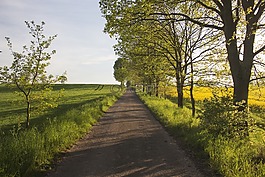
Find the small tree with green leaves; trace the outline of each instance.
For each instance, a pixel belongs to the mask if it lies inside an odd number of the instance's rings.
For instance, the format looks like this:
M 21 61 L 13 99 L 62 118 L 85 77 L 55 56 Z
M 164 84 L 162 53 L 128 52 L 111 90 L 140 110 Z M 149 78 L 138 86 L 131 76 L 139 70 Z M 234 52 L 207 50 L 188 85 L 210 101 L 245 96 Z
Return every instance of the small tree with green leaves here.
M 29 127 L 29 125 L 31 114 L 31 107 L 34 100 L 38 99 L 38 103 L 42 103 L 46 102 L 46 107 L 48 105 L 52 106 L 53 104 L 47 104 L 47 98 L 43 95 L 47 95 L 52 96 L 46 92 L 51 91 L 51 84 L 58 82 L 63 78 L 65 82 L 66 75 L 54 77 L 53 75 L 47 75 L 46 69 L 49 64 L 52 55 L 56 53 L 56 50 L 47 51 L 50 46 L 52 42 L 58 35 L 51 36 L 47 38 L 43 33 L 45 23 L 37 24 L 33 21 L 30 22 L 26 21 L 25 23 L 29 30 L 29 33 L 33 39 L 29 47 L 23 45 L 23 51 L 20 53 L 14 51 L 10 38 L 6 36 L 7 44 L 13 57 L 13 62 L 10 67 L 6 66 L 0 68 L 0 82 L 4 83 L 10 86 L 14 86 L 18 88 L 19 92 L 23 95 L 26 105 L 26 127 Z M 33 92 L 37 93 L 34 96 Z M 38 107 L 42 107 L 39 104 Z
M 115 62 L 114 67 L 113 65 L 114 71 L 114 76 L 117 81 L 121 82 L 121 87 L 124 87 L 124 84 L 128 76 L 128 63 L 127 59 L 123 58 L 118 58 Z

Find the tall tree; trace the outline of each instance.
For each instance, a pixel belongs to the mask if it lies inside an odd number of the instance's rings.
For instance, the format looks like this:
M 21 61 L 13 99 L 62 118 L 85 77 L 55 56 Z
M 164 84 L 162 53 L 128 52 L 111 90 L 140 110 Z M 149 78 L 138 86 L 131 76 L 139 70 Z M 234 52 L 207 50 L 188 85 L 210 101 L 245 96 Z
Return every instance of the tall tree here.
M 227 57 L 231 72 L 234 85 L 234 102 L 244 102 L 244 105 L 247 105 L 249 84 L 251 79 L 251 72 L 255 59 L 261 52 L 265 50 L 265 45 L 257 46 L 257 40 L 256 36 L 262 33 L 264 25 L 264 18 L 265 0 L 236 0 L 232 1 L 224 0 L 209 0 L 205 1 L 199 0 L 189 0 L 192 4 L 201 6 L 202 11 L 198 12 L 197 16 L 190 16 L 184 13 L 173 13 L 176 15 L 183 17 L 183 20 L 187 20 L 202 26 L 219 30 L 223 32 L 226 42 Z M 183 3 L 185 2 L 180 0 L 179 3 Z

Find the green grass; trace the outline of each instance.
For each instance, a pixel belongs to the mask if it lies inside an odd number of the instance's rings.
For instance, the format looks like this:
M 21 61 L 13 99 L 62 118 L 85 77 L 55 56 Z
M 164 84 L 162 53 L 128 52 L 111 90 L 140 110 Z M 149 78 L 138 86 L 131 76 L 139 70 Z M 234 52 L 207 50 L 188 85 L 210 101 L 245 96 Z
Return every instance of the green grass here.
M 73 84 L 67 84 L 63 85 L 55 85 L 52 94 L 55 95 L 59 94 L 61 89 L 64 89 L 62 98 L 60 98 L 58 104 L 59 106 L 55 109 L 51 109 L 48 111 L 35 113 L 33 112 L 31 121 L 32 123 L 37 122 L 37 124 L 42 121 L 43 117 L 55 117 L 68 109 L 72 107 L 76 107 L 92 100 L 100 97 L 105 95 L 112 94 L 112 85 L 105 85 L 103 89 L 96 90 L 99 85 Z M 26 105 L 24 102 L 23 97 L 15 93 L 16 89 L 11 89 L 0 84 L 0 126 L 3 130 L 6 126 L 9 128 L 18 123 L 22 123 L 25 121 L 26 113 Z M 38 119 L 42 119 L 39 122 Z
M 182 109 L 177 107 L 177 104 L 166 99 L 161 99 L 140 94 L 139 95 L 144 102 L 157 117 L 160 121 L 170 133 L 185 144 L 185 148 L 189 149 L 189 152 L 198 157 L 196 159 L 203 159 L 222 175 L 228 177 L 261 177 L 265 176 L 265 133 L 264 129 L 255 126 L 250 133 L 249 138 L 242 139 L 232 138 L 228 138 L 220 136 L 216 137 L 210 134 L 207 129 L 203 128 L 201 120 L 198 118 L 193 118 L 191 115 L 191 110 L 186 107 Z
M 34 116 L 31 121 L 31 125 L 29 129 L 24 129 L 22 124 L 17 123 L 18 120 L 24 118 L 23 113 L 24 109 L 22 104 L 19 104 L 21 100 L 15 96 L 13 96 L 13 90 L 1 86 L 1 98 L 6 98 L 6 100 L 2 100 L 1 105 L 6 106 L 7 112 L 2 106 L 0 113 L 0 117 L 5 120 L 1 120 L 1 124 L 2 130 L 0 136 L 0 176 L 7 177 L 23 176 L 27 177 L 34 176 L 39 176 L 42 171 L 49 169 L 56 154 L 68 148 L 77 140 L 90 130 L 90 129 L 109 107 L 115 102 L 122 92 L 112 92 L 111 86 L 106 86 L 100 90 L 95 90 L 98 85 L 56 85 L 53 94 L 57 94 L 61 88 L 65 88 L 64 96 L 60 101 L 58 107 L 54 109 Z

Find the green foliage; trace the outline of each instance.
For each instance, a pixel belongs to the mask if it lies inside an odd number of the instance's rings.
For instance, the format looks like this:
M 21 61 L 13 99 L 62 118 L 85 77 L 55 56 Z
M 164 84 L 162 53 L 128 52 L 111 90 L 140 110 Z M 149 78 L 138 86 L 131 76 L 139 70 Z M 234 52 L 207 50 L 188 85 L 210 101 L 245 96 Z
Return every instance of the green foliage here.
M 26 92 L 34 88 L 42 87 L 41 83 L 42 84 L 48 84 L 54 81 L 52 75 L 46 76 L 46 67 L 50 64 L 49 61 L 52 55 L 56 53 L 55 49 L 50 52 L 45 52 L 50 46 L 52 42 L 56 37 L 56 35 L 48 37 L 48 40 L 43 33 L 45 23 L 43 22 L 39 25 L 35 24 L 34 21 L 29 22 L 25 21 L 26 25 L 30 31 L 29 33 L 33 39 L 29 47 L 23 45 L 23 50 L 21 53 L 13 51 L 13 47 L 10 38 L 6 37 L 7 42 L 14 59 L 12 64 L 10 67 L 6 67 L 2 68 L 2 74 L 1 82 L 9 84 L 15 84 L 19 90 Z
M 114 73 L 114 77 L 117 81 L 121 82 L 122 87 L 124 86 L 124 82 L 128 79 L 128 76 L 129 64 L 127 60 L 123 58 L 118 58 L 115 62 L 114 67 L 113 65 Z
M 160 53 L 157 48 L 155 48 L 157 41 L 161 42 L 163 40 L 155 39 L 152 30 L 157 30 L 153 24 L 146 21 L 137 22 L 135 21 L 138 17 L 139 14 L 136 12 L 141 12 L 142 16 L 144 11 L 150 10 L 150 6 L 149 2 L 117 1 L 112 1 L 100 0 L 100 7 L 101 11 L 107 22 L 105 26 L 105 30 L 111 37 L 115 36 L 119 43 L 114 47 L 116 53 L 123 59 L 118 59 L 117 61 L 125 59 L 129 61 L 130 66 L 124 69 L 127 70 L 120 70 L 116 73 L 114 72 L 115 79 L 119 72 L 127 74 L 127 80 L 130 80 L 137 84 L 141 83 L 150 84 L 155 81 L 159 82 L 161 78 L 165 78 L 164 62 L 162 61 L 164 57 Z M 116 62 L 114 68 L 116 67 Z
M 26 125 L 28 128 L 31 115 L 31 105 L 34 100 L 33 92 L 41 91 L 42 95 L 36 99 L 35 95 L 35 100 L 43 99 L 40 101 L 44 102 L 47 98 L 45 98 L 45 91 L 49 91 L 52 83 L 55 83 L 61 80 L 65 82 L 67 78 L 65 75 L 56 77 L 56 78 L 52 75 L 47 76 L 46 67 L 50 65 L 49 61 L 52 55 L 56 53 L 56 51 L 47 52 L 47 50 L 50 46 L 52 42 L 56 37 L 56 35 L 48 37 L 47 40 L 43 32 L 45 23 L 43 22 L 39 25 L 33 21 L 29 22 L 25 22 L 29 30 L 29 33 L 33 39 L 31 42 L 29 47 L 23 45 L 23 50 L 21 53 L 13 51 L 13 47 L 10 38 L 6 36 L 7 44 L 13 56 L 13 64 L 9 67 L 5 66 L 0 68 L 0 83 L 5 83 L 12 87 L 16 87 L 21 94 L 25 101 L 27 116 L 27 120 Z M 52 104 L 47 103 L 46 107 L 50 106 Z M 36 93 L 40 96 L 40 92 Z M 42 105 L 38 107 L 43 107 L 43 103 Z
M 232 93 L 227 90 L 222 90 L 218 89 L 218 91 L 213 92 L 213 97 L 203 100 L 202 111 L 200 117 L 202 120 L 202 125 L 208 132 L 216 137 L 220 135 L 231 138 L 234 137 L 244 138 L 244 137 L 248 136 L 250 127 L 250 122 L 247 110 L 239 110 L 241 104 L 234 105 L 233 101 L 233 97 Z

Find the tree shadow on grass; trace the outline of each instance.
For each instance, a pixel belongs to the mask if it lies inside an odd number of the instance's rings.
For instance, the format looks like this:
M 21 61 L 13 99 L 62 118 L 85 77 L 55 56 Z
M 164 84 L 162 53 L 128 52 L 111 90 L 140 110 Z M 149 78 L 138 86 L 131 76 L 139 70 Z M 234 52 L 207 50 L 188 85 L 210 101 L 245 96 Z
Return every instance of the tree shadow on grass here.
M 30 127 L 35 127 L 39 129 L 42 129 L 45 124 L 46 123 L 55 118 L 62 115 L 66 114 L 69 110 L 76 109 L 81 109 L 82 106 L 86 104 L 92 103 L 98 100 L 102 100 L 103 97 L 102 96 L 98 96 L 98 97 L 91 99 L 79 102 L 73 103 L 60 104 L 57 108 L 53 109 L 51 109 L 43 114 L 34 118 L 33 117 L 30 121 Z M 21 124 L 17 123 L 10 124 L 1 126 L 1 130 L 4 132 L 9 132 L 10 130 L 18 128 L 19 125 L 23 130 L 26 126 L 25 125 L 26 115 L 25 116 L 25 120 L 22 120 Z M 27 110 L 23 109 L 19 109 L 20 110 L 8 111 L 10 112 L 5 112 L 2 114 L 27 114 L 24 112 Z M 101 95 L 103 94 L 98 94 Z

